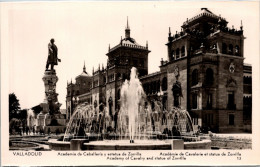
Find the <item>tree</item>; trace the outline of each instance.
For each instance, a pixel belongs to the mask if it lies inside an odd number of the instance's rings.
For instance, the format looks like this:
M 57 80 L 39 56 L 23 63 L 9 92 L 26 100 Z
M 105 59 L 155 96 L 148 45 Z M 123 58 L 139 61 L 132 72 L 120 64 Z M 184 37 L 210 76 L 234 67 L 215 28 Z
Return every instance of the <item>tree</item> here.
M 12 94 L 9 94 L 9 121 L 13 118 L 17 118 L 17 111 L 20 110 L 20 105 L 19 101 L 14 93 L 10 93 Z
M 21 109 L 23 110 L 18 110 L 17 113 L 17 118 L 21 120 L 24 125 L 27 124 L 27 109 Z

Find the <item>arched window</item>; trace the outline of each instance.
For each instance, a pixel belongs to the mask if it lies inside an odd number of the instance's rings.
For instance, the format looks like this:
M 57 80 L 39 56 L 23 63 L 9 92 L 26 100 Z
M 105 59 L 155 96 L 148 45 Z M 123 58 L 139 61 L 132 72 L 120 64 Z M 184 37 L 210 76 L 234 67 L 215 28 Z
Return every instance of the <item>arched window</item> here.
M 224 42 L 222 45 L 222 53 L 225 54 L 227 53 L 227 46 Z
M 152 83 L 149 83 L 149 93 L 152 94 L 153 86 L 152 88 Z
M 233 54 L 233 45 L 231 44 L 229 44 L 229 54 Z
M 166 91 L 167 89 L 167 78 L 165 76 L 162 81 L 162 91 Z
M 182 46 L 181 51 L 181 57 L 184 57 L 185 55 L 185 48 L 186 47 Z
M 179 107 L 181 103 L 182 91 L 181 84 L 180 82 L 176 82 L 173 86 L 172 89 L 173 97 L 174 97 L 173 101 L 174 99 L 173 103 L 175 107 Z
M 160 90 L 160 81 L 161 80 L 157 81 L 157 86 L 156 87 L 158 93 Z
M 156 93 L 156 89 L 157 91 L 156 86 L 157 86 L 155 80 L 153 83 L 153 93 Z
M 212 69 L 210 68 L 209 67 L 206 71 L 206 79 L 205 77 L 206 81 L 205 79 L 206 84 L 213 84 L 214 80 L 214 73 Z
M 197 102 L 197 94 L 195 93 L 193 94 L 192 95 L 192 109 L 197 109 L 197 105 L 198 107 Z
M 235 47 L 235 55 L 239 55 L 240 50 L 239 52 L 239 46 L 237 44 Z
M 194 69 L 192 73 L 192 86 L 195 85 L 199 84 L 198 83 L 198 70 L 196 69 Z
M 176 49 L 176 59 L 180 58 L 180 49 L 178 49 L 180 48 Z

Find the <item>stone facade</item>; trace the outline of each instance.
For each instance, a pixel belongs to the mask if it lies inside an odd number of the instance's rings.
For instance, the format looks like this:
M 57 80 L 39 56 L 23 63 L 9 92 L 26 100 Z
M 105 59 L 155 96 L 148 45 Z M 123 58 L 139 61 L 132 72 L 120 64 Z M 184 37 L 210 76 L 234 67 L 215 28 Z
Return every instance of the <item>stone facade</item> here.
M 67 109 L 70 110 L 73 102 L 72 96 L 78 98 L 74 104 L 84 102 L 89 99 L 87 102 L 95 106 L 103 104 L 110 110 L 109 113 L 113 116 L 116 111 L 120 109 L 120 89 L 125 79 L 129 79 L 130 69 L 135 66 L 138 69 L 140 81 L 141 81 L 148 100 L 153 107 L 153 100 L 161 101 L 165 110 L 171 110 L 174 106 L 189 111 L 195 127 L 201 126 L 204 130 L 209 130 L 217 132 L 240 132 L 246 130 L 251 131 L 252 96 L 252 81 L 251 77 L 252 70 L 250 65 L 244 65 L 244 39 L 242 22 L 239 30 L 227 27 L 228 23 L 225 18 L 216 15 L 206 8 L 202 8 L 199 14 L 185 21 L 182 26 L 182 30 L 172 35 L 170 28 L 167 45 L 168 55 L 168 60 L 161 60 L 160 71 L 148 75 L 148 43 L 144 46 L 139 45 L 130 35 L 130 29 L 128 23 L 125 32 L 125 38 L 120 40 L 119 44 L 112 48 L 109 47 L 107 55 L 108 57 L 107 66 L 93 70 L 91 78 L 90 75 L 87 80 L 91 80 L 91 83 L 88 82 L 88 89 L 81 91 L 82 88 L 77 87 L 78 80 L 76 78 L 76 84 L 68 84 Z M 79 89 L 79 94 L 75 93 Z M 242 125 L 247 125 L 246 129 Z M 74 91 L 71 95 L 71 90 Z

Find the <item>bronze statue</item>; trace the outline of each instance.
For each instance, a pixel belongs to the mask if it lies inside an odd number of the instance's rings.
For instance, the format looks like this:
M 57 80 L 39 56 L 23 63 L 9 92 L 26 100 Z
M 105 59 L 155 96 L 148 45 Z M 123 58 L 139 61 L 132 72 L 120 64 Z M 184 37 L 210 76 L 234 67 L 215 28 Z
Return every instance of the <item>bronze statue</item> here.
M 60 61 L 62 60 L 58 59 L 58 49 L 56 45 L 54 44 L 55 40 L 53 38 L 50 41 L 49 45 L 48 43 L 48 57 L 46 65 L 46 72 L 48 69 L 50 64 L 51 66 L 51 70 L 54 70 L 54 65 L 58 65 L 58 62 L 62 62 Z

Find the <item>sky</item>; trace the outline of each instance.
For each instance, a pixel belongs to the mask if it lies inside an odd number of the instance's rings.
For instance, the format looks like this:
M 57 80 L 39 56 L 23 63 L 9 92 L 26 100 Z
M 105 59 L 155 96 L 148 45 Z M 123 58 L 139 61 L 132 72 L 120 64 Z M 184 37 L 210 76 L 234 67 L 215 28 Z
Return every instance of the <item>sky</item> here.
M 166 45 L 170 26 L 172 33 L 181 30 L 181 26 L 186 19 L 194 16 L 199 12 L 201 7 L 206 7 L 215 14 L 224 17 L 229 22 L 228 27 L 232 27 L 232 24 L 238 30 L 242 20 L 244 29 L 245 43 L 244 49 L 245 63 L 250 63 L 254 67 L 258 66 L 259 61 L 255 61 L 259 56 L 259 2 L 173 2 L 160 2 L 156 1 L 154 2 L 45 2 L 1 3 L 1 70 L 1 84 L 6 86 L 3 88 L 9 93 L 14 92 L 20 101 L 21 108 L 30 108 L 43 102 L 44 96 L 44 85 L 42 78 L 44 74 L 48 53 L 48 44 L 51 38 L 55 38 L 55 43 L 58 48 L 58 56 L 61 60 L 61 63 L 55 67 L 57 75 L 59 79 L 57 83 L 57 90 L 59 102 L 63 104 L 60 108 L 67 108 L 65 103 L 67 82 L 72 80 L 75 83 L 75 77 L 82 72 L 84 61 L 86 65 L 86 71 L 92 75 L 92 68 L 97 69 L 99 65 L 106 64 L 109 43 L 111 48 L 119 43 L 122 35 L 124 39 L 127 16 L 128 18 L 131 31 L 131 36 L 140 44 L 144 46 L 148 42 L 150 52 L 148 62 L 149 73 L 159 71 L 160 58 L 167 59 L 167 49 Z

